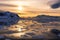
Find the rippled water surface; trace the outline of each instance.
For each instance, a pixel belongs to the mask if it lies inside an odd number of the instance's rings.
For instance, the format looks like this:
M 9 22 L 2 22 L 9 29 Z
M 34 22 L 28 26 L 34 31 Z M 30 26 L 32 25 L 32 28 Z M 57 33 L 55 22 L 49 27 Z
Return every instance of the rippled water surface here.
M 0 34 L 1 35 L 11 38 L 34 38 L 38 36 L 40 36 L 42 38 L 47 38 L 45 37 L 50 38 L 54 38 L 52 37 L 55 36 L 50 33 L 48 32 L 52 29 L 60 29 L 60 26 L 57 26 L 60 25 L 60 22 L 56 22 L 52 23 L 54 22 L 46 23 L 40 23 L 36 21 L 28 20 L 20 20 L 17 24 L 13 25 L 9 26 L 11 27 L 6 27 L 6 26 L 1 29 Z M 58 25 L 54 25 L 57 23 Z

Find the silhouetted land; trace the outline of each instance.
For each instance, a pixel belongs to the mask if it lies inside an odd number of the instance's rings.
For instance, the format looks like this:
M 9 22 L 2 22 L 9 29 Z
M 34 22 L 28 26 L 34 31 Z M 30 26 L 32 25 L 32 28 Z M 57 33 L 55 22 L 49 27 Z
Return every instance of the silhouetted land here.
M 16 15 L 19 19 L 16 19 L 14 22 L 15 22 L 13 25 L 10 25 L 10 26 L 0 26 L 0 39 L 11 39 L 11 40 L 19 40 L 19 39 L 59 39 L 60 37 L 59 35 L 60 35 L 60 16 L 38 15 L 38 16 L 31 18 L 30 17 L 29 18 L 22 18 L 17 15 Z M 2 15 L 0 16 L 0 21 L 2 17 L 1 16 L 3 16 L 3 14 L 0 13 L 0 15 Z M 20 35 L 20 33 L 22 33 L 22 34 L 25 33 L 24 35 Z M 21 32 L 17 30 L 22 29 Z M 9 12 L 8 14 L 12 12 Z M 13 17 L 12 15 L 11 17 Z M 5 31 L 6 29 L 7 31 Z M 10 19 L 11 20 L 11 18 Z M 10 17 L 10 16 L 9 16 Z M 15 17 L 16 18 L 16 17 Z M 5 19 L 6 19 L 6 18 Z M 7 18 L 8 19 L 8 18 Z M 13 19 L 13 18 L 12 18 Z M 16 20 L 17 20 L 17 21 Z M 16 21 L 16 22 L 15 21 Z M 9 22 L 8 22 L 9 23 Z M 2 23 L 3 24 L 3 23 Z M 2 28 L 1 28 L 2 27 Z M 57 30 L 57 31 L 56 30 Z M 1 36 L 2 35 L 2 36 Z

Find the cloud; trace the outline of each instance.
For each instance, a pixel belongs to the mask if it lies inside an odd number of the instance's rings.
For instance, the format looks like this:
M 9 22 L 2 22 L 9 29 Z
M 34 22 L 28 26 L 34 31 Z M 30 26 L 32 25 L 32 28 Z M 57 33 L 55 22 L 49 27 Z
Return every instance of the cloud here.
M 8 4 L 4 4 L 0 3 L 0 6 L 5 6 L 12 7 L 16 7 L 16 5 Z
M 51 8 L 55 9 L 60 7 L 60 3 L 56 3 L 52 5 L 51 4 Z
M 51 2 L 52 0 L 0 0 L 0 8 L 1 8 L 1 5 L 3 7 L 2 9 L 5 8 L 7 9 L 7 7 L 17 7 L 17 6 L 29 6 L 29 8 L 28 7 L 24 7 L 24 8 L 28 8 L 26 10 L 30 10 L 30 9 L 33 10 L 34 9 L 34 10 L 36 9 L 37 10 L 38 9 L 38 10 L 42 10 L 45 11 L 45 10 L 52 10 L 51 5 L 49 3 L 52 3 L 55 2 L 55 0 L 53 0 L 53 2 Z M 57 9 L 57 10 L 60 10 L 60 9 Z M 6 7 L 6 6 L 8 6 Z M 13 9 L 13 8 L 12 8 Z M 34 9 L 35 8 L 35 9 Z M 33 12 L 32 13 L 33 13 Z
M 48 3 L 51 7 L 51 8 L 55 9 L 60 7 L 60 0 L 49 0 Z

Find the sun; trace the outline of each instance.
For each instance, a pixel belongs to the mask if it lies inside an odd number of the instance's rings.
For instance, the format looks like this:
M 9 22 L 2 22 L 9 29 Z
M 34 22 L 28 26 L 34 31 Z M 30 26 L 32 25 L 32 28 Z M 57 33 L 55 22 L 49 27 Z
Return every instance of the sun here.
M 22 6 L 18 6 L 18 10 L 22 11 L 23 9 L 23 7 Z

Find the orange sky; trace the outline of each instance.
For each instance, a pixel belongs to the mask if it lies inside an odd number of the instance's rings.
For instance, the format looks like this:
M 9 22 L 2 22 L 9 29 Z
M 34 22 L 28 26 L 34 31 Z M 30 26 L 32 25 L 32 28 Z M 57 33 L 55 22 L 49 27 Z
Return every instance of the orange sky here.
M 0 0 L 0 10 L 4 10 L 4 11 L 11 11 L 12 12 L 20 13 L 20 16 L 36 16 L 37 15 L 45 14 L 46 15 L 60 16 L 60 8 L 57 8 L 57 9 L 53 9 L 50 6 L 51 3 L 53 4 L 53 3 L 58 2 L 56 0 L 53 0 L 53 1 L 52 0 L 18 0 L 16 1 L 16 0 Z M 23 8 L 21 10 L 18 9 Z M 50 4 L 50 1 L 52 1 Z M 19 7 L 21 7 L 19 8 Z M 49 3 L 48 2 L 49 2 Z M 54 13 L 55 12 L 55 13 Z

